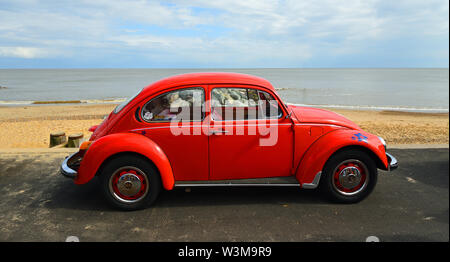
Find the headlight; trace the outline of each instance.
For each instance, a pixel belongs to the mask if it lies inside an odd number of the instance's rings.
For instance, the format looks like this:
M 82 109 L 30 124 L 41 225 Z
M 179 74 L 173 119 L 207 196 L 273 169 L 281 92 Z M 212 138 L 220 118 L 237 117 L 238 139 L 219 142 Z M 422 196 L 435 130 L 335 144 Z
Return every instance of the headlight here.
M 379 139 L 383 145 L 385 149 L 385 152 L 387 148 L 385 140 L 381 137 L 378 136 Z

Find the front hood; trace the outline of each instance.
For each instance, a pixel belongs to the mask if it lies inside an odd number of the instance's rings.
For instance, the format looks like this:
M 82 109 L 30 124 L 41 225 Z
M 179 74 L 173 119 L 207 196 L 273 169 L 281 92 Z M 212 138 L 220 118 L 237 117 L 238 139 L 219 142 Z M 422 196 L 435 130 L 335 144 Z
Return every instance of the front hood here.
M 323 124 L 327 124 L 340 126 L 349 128 L 357 130 L 361 130 L 361 128 L 353 122 L 347 118 L 339 114 L 326 110 L 315 108 L 299 106 L 289 105 L 288 108 L 292 110 L 298 120 L 302 123 Z

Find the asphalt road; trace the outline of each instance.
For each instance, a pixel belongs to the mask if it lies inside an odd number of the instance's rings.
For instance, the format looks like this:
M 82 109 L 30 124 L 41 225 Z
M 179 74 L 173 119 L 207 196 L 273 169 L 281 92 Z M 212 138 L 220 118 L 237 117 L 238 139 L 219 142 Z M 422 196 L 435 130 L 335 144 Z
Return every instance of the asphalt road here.
M 59 165 L 66 153 L 0 153 L 0 241 L 64 241 L 69 236 L 76 236 L 82 241 L 358 241 L 365 241 L 368 236 L 376 236 L 382 241 L 449 241 L 449 149 L 399 149 L 389 151 L 398 158 L 401 167 L 393 172 L 380 172 L 377 188 L 367 199 L 357 204 L 345 205 L 330 203 L 317 192 L 292 188 L 193 188 L 191 192 L 180 189 L 161 193 L 154 206 L 144 210 L 132 212 L 121 212 L 110 208 L 102 197 L 97 179 L 83 186 L 75 186 L 72 181 L 59 175 Z

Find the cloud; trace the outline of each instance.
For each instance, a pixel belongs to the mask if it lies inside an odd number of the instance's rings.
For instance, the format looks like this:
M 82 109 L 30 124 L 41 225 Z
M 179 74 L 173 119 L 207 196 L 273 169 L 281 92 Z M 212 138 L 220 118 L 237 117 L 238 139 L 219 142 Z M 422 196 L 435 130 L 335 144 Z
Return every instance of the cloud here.
M 344 66 L 352 64 L 356 56 L 358 61 L 364 60 L 367 67 L 380 65 L 371 62 L 375 58 L 381 62 L 386 50 L 390 57 L 385 60 L 395 61 L 395 51 L 400 46 L 410 46 L 410 40 L 415 42 L 415 49 L 405 50 L 402 56 L 416 57 L 427 50 L 420 50 L 426 46 L 437 54 L 448 53 L 448 49 L 439 43 L 448 43 L 448 1 L 432 0 L 428 1 L 330 0 L 317 1 L 311 0 L 224 0 L 220 1 L 198 0 L 185 1 L 171 0 L 162 2 L 138 0 L 121 1 L 93 0 L 72 1 L 4 0 L 0 6 L 0 36 L 1 56 L 31 59 L 38 59 L 46 57 L 56 57 L 75 64 L 96 64 L 100 61 L 122 60 L 129 61 L 138 60 L 143 65 L 175 67 L 180 64 L 192 67 L 201 66 L 237 66 L 244 67 L 263 66 L 267 67 L 334 66 L 338 61 Z M 430 53 L 436 66 L 448 66 L 448 60 Z M 399 66 L 412 66 L 403 62 Z M 123 67 L 134 66 L 126 63 Z M 430 61 L 423 61 L 428 66 Z
M 0 56 L 7 57 L 25 58 L 26 59 L 40 58 L 47 57 L 49 54 L 48 50 L 38 48 L 26 47 L 8 47 L 0 46 Z

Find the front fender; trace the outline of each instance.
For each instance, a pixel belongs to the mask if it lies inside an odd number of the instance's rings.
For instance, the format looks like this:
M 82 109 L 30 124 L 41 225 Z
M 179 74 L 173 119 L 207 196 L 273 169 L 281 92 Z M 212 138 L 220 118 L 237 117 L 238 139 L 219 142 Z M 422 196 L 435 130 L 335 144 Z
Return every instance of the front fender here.
M 327 160 L 336 152 L 340 149 L 347 147 L 354 146 L 362 147 L 370 151 L 377 156 L 386 169 L 388 166 L 388 161 L 384 146 L 377 136 L 371 134 L 360 130 L 342 129 L 338 129 L 329 133 L 328 133 L 317 140 L 312 144 L 302 158 L 296 170 L 296 177 L 300 184 L 314 184 L 313 181 L 317 174 L 321 172 Z
M 78 171 L 78 175 L 74 182 L 77 184 L 83 184 L 88 182 L 94 177 L 102 163 L 107 159 L 112 156 L 119 153 L 130 152 L 136 153 L 144 156 L 151 160 L 159 171 L 163 186 L 166 190 L 171 190 L 174 185 L 174 177 L 170 163 L 167 157 L 160 147 L 155 142 L 148 138 L 139 134 L 131 133 L 116 133 L 110 135 L 104 136 L 93 142 L 87 151 L 82 160 Z

